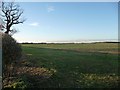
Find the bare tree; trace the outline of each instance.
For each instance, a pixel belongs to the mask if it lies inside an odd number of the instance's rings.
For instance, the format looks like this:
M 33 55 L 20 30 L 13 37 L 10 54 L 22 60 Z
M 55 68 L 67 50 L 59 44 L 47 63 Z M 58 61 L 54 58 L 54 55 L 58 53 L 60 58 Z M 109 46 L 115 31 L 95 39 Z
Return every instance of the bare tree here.
M 5 25 L 5 33 L 8 34 L 13 32 L 17 32 L 16 31 L 15 29 L 11 29 L 11 28 L 13 25 L 22 23 L 26 20 L 21 18 L 21 17 L 23 13 L 23 11 L 18 4 L 16 4 L 13 2 L 2 2 L 2 16 L 1 14 L 3 21 L 4 19 Z

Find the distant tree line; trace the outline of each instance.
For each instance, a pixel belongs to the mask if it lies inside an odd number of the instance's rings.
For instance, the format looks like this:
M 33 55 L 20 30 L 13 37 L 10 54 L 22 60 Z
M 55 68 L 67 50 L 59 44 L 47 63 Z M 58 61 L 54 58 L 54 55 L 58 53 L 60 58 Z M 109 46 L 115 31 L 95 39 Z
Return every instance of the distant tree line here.
M 19 44 L 89 44 L 87 43 L 52 43 L 42 42 L 38 43 L 30 42 L 24 42 Z M 92 42 L 92 44 L 103 43 L 120 43 L 120 42 Z

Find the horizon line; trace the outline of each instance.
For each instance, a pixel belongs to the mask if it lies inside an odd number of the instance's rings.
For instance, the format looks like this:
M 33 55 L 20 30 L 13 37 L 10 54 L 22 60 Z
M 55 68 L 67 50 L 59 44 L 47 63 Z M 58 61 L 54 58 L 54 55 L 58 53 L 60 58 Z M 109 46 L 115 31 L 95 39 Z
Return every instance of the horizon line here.
M 105 40 L 106 39 L 102 40 L 98 39 L 100 40 L 76 40 L 62 41 L 18 41 L 18 43 L 89 43 L 102 42 L 120 42 L 118 39 L 111 39 L 107 40 L 109 39 Z

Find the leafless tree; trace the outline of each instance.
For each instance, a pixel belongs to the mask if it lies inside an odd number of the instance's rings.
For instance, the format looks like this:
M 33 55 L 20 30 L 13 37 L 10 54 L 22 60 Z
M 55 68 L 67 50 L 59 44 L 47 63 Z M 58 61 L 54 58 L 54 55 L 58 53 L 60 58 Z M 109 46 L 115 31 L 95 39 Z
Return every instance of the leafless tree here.
M 14 32 L 15 34 L 16 30 L 15 29 L 11 29 L 13 25 L 22 23 L 26 20 L 21 18 L 21 17 L 23 13 L 23 9 L 21 9 L 19 5 L 14 2 L 2 2 L 2 15 L 1 15 L 4 22 L 5 22 L 5 27 L 4 25 L 5 29 L 5 33 L 8 34 Z

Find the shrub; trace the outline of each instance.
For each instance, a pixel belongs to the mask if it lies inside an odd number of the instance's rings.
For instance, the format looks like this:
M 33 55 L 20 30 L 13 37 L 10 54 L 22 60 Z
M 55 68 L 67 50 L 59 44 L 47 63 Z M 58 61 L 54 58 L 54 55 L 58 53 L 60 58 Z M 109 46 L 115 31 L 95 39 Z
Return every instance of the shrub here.
M 6 71 L 7 73 L 9 68 L 10 69 L 11 66 L 16 63 L 16 61 L 20 59 L 21 55 L 21 50 L 22 52 L 21 47 L 16 41 L 16 40 L 9 35 L 7 34 L 2 34 L 2 54 L 3 58 L 2 56 L 3 62 L 2 60 L 3 64 L 3 71 L 4 75 Z

